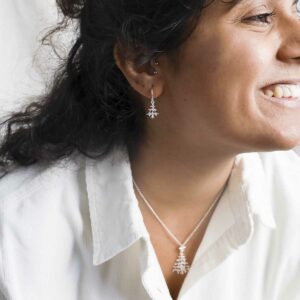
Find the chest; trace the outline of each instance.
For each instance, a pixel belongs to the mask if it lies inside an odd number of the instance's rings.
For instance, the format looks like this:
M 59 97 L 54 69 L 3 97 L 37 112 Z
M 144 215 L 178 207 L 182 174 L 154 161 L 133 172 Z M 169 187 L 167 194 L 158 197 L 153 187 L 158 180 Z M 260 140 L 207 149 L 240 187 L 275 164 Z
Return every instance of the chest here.
M 185 262 L 191 267 L 196 253 L 201 244 L 203 238 L 209 221 L 203 222 L 201 226 L 187 243 L 184 252 L 180 255 L 179 245 L 175 242 L 160 224 L 154 219 L 148 218 L 144 218 L 145 224 L 150 235 L 150 239 L 157 258 L 159 264 L 167 285 L 170 293 L 173 299 L 177 299 L 185 279 L 188 273 L 180 274 L 172 270 L 176 262 L 180 263 Z M 180 242 L 184 242 L 181 239 Z

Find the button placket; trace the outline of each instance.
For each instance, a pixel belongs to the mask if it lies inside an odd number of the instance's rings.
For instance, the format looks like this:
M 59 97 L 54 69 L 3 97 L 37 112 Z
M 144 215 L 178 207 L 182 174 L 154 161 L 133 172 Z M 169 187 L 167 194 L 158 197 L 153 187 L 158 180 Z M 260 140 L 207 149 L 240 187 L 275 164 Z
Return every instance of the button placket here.
M 157 300 L 172 300 L 166 283 L 161 270 L 158 262 L 155 255 L 154 249 L 152 249 L 149 235 L 143 242 L 141 245 L 141 261 L 140 259 L 141 267 L 141 276 L 144 287 L 148 293 L 151 298 Z

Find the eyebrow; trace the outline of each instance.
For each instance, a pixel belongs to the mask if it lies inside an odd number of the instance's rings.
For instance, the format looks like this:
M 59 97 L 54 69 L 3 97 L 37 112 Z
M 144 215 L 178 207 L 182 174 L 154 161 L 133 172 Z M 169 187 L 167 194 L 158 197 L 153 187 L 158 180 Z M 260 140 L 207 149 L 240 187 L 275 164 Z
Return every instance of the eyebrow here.
M 235 8 L 236 9 L 244 4 L 248 3 L 249 1 L 250 3 L 254 0 L 220 0 L 220 2 L 226 6 L 226 10 L 227 12 L 231 11 Z
M 223 3 L 229 6 L 231 10 L 234 6 L 235 7 L 238 6 L 245 2 L 247 2 L 247 0 L 232 0 L 230 1 L 220 1 Z
M 231 4 L 229 5 L 235 6 L 242 2 L 246 2 L 243 0 L 233 0 L 227 3 Z

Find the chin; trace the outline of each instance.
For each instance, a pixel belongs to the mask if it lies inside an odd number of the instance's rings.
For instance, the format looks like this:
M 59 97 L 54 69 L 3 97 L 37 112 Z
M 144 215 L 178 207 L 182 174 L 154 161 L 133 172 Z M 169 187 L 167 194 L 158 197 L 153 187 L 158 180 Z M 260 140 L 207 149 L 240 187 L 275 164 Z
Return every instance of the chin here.
M 285 151 L 290 150 L 294 148 L 299 145 L 300 141 L 300 131 L 298 128 L 297 132 L 280 132 L 280 134 L 277 133 L 265 139 L 264 138 L 263 147 L 263 151 Z

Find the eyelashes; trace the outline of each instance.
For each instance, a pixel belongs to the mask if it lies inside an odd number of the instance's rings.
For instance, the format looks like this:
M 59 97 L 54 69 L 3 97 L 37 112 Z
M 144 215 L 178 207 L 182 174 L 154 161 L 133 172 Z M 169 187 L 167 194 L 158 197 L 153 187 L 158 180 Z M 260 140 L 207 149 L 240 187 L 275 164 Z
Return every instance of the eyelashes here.
M 242 20 L 248 21 L 252 21 L 264 23 L 269 24 L 271 23 L 267 20 L 267 18 L 275 16 L 276 14 L 275 10 L 274 10 L 270 13 L 266 13 L 252 16 L 248 17 Z
M 276 11 L 275 8 L 272 12 L 268 13 L 261 14 L 255 15 L 248 17 L 247 17 L 242 20 L 247 21 L 253 22 L 252 21 L 260 23 L 269 24 L 272 22 L 268 21 L 268 18 L 274 17 L 276 15 Z M 299 17 L 300 15 L 300 7 L 298 6 L 300 3 L 300 1 L 299 0 L 295 0 L 293 3 L 293 6 L 296 6 L 297 14 Z

